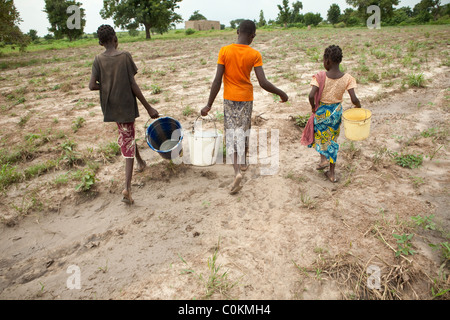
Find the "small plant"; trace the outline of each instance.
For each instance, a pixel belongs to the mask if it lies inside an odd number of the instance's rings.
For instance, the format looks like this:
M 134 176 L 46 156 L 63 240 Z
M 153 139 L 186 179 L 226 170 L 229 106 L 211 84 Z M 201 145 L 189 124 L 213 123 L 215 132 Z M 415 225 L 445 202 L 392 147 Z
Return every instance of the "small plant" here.
M 76 143 L 70 140 L 67 140 L 60 145 L 61 153 L 59 160 L 67 163 L 68 167 L 69 165 L 70 167 L 79 162 L 80 158 L 80 157 L 79 153 L 74 150 L 76 146 Z
M 445 262 L 449 260 L 450 260 L 450 243 L 448 242 L 443 242 L 436 245 L 437 244 L 429 244 L 430 247 L 434 249 L 432 250 L 441 250 L 442 260 Z
M 300 127 L 302 128 L 306 127 L 306 125 L 311 115 L 312 114 L 308 114 L 303 116 L 299 115 L 295 117 L 294 118 L 295 124 Z
M 397 164 L 403 167 L 413 169 L 413 168 L 417 168 L 422 165 L 423 161 L 423 155 L 421 154 L 416 155 L 414 154 L 405 154 L 399 155 L 396 153 L 394 153 L 394 159 Z
M 185 32 L 186 35 L 191 35 L 197 32 L 193 29 L 192 28 L 188 28 Z
M 398 244 L 397 250 L 395 253 L 395 257 L 397 257 L 401 255 L 401 254 L 406 255 L 412 255 L 416 253 L 417 252 L 412 249 L 412 245 L 410 242 L 414 235 L 415 234 L 405 234 L 401 235 L 393 234 L 393 238 L 397 239 L 397 246 Z
M 425 183 L 424 179 L 422 177 L 414 176 L 410 176 L 411 181 L 412 179 L 413 187 L 415 188 L 419 188 L 419 186 Z
M 31 117 L 31 114 L 27 114 L 26 116 L 22 117 L 20 117 L 20 120 L 18 124 L 20 127 L 24 127 L 27 122 L 28 122 Z
M 426 157 L 427 157 L 431 160 L 429 161 L 432 161 L 436 155 L 440 150 L 441 148 L 442 150 L 443 145 L 440 146 L 429 153 Z
M 185 117 L 192 115 L 195 111 L 195 109 L 194 109 L 190 106 L 189 105 L 187 106 L 183 109 L 183 113 L 182 111 L 183 116 L 187 116 Z
M 408 85 L 411 87 L 416 87 L 420 88 L 424 87 L 425 79 L 425 77 L 423 73 L 419 74 L 410 74 L 408 77 Z
M 226 296 L 227 296 L 228 291 L 232 289 L 239 282 L 230 283 L 228 276 L 228 270 L 223 272 L 221 270 L 223 265 L 217 264 L 218 253 L 220 248 L 220 238 L 214 253 L 212 257 L 208 258 L 207 264 L 209 269 L 209 273 L 208 278 L 204 280 L 206 287 L 206 298 L 211 297 L 214 293 L 218 292 Z
M 156 94 L 160 94 L 162 91 L 162 90 L 159 85 L 154 84 L 152 85 L 151 86 L 151 90 L 152 88 L 151 94 L 156 95 Z
M 207 264 L 209 271 L 205 277 L 203 274 L 197 274 L 193 269 L 178 253 L 178 255 L 182 262 L 186 265 L 186 269 L 182 269 L 181 274 L 192 274 L 197 276 L 200 281 L 204 284 L 206 291 L 205 298 L 209 298 L 216 293 L 220 293 L 229 299 L 229 291 L 238 284 L 238 281 L 234 282 L 231 282 L 228 277 L 228 270 L 224 271 L 222 269 L 222 265 L 218 264 L 217 261 L 218 256 L 220 247 L 220 237 L 213 255 L 207 259 Z
M 90 190 L 95 183 L 95 172 L 89 169 L 84 169 L 86 170 L 83 170 L 81 178 L 81 183 L 76 187 L 76 191 L 80 191 L 80 190 L 85 192 Z
M 85 123 L 85 119 L 82 117 L 77 117 L 72 123 L 72 128 L 74 133 L 76 133 L 84 124 Z
M 110 160 L 121 153 L 120 148 L 117 142 L 111 142 L 101 147 L 100 148 L 100 152 L 102 155 L 106 160 Z
M 303 205 L 303 207 L 310 209 L 314 209 L 316 205 L 316 202 L 310 198 L 310 196 L 305 192 L 301 191 L 300 199 Z
M 438 128 L 433 128 L 435 127 L 431 128 L 430 128 L 421 132 L 420 135 L 425 138 L 432 137 L 436 136 L 438 132 Z
M 420 215 L 415 216 L 411 217 L 412 221 L 418 226 L 424 227 L 422 228 L 425 230 L 434 230 L 436 229 L 436 225 L 432 220 L 434 217 L 434 215 L 427 216 L 423 217 Z
M 14 183 L 19 181 L 23 177 L 16 171 L 17 167 L 13 166 L 11 166 L 8 162 L 0 167 L 0 190 L 2 190 Z

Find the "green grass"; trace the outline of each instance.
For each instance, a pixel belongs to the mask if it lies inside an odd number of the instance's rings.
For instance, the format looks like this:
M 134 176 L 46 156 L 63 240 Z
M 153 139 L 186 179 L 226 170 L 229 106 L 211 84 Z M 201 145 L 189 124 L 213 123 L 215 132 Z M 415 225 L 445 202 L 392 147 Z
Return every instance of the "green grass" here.
M 84 122 L 85 124 L 85 119 L 82 117 L 77 117 L 72 123 L 72 128 L 74 133 L 76 133 L 82 126 L 83 128 Z
M 394 159 L 397 164 L 405 168 L 411 168 L 409 169 L 417 168 L 422 165 L 423 161 L 423 155 L 421 154 L 403 154 L 399 155 L 395 153 L 394 154 Z
M 425 86 L 425 77 L 423 73 L 419 74 L 415 74 L 413 73 L 409 75 L 407 80 L 408 84 L 410 87 L 414 87 L 421 88 Z
M 311 115 L 312 114 L 308 114 L 303 116 L 301 115 L 297 115 L 299 116 L 294 117 L 295 124 L 300 127 L 302 128 L 306 127 L 306 125 Z
M 2 165 L 0 169 L 0 190 L 4 190 L 5 189 L 10 185 L 19 181 L 22 179 L 22 175 L 17 172 L 17 168 L 16 166 L 12 166 L 8 163 L 3 165 Z
M 51 160 L 46 161 L 46 162 L 34 165 L 29 167 L 24 170 L 24 176 L 26 180 L 31 179 L 40 176 L 45 173 L 49 171 L 57 166 L 57 161 Z
M 187 36 L 184 31 L 178 30 L 170 30 L 169 32 L 162 35 L 158 34 L 152 35 L 151 40 L 145 39 L 145 31 L 139 31 L 138 36 L 132 36 L 127 32 L 117 32 L 119 43 L 132 43 L 146 41 L 173 40 L 188 38 L 192 38 L 215 37 L 219 35 L 234 35 L 236 31 L 231 29 L 227 29 L 225 30 L 216 30 L 196 31 L 194 34 Z M 75 40 L 71 42 L 67 39 L 51 40 L 40 39 L 38 43 L 32 43 L 26 48 L 26 52 L 50 51 L 71 48 L 81 48 L 93 46 L 98 46 L 98 39 L 94 38 L 92 34 L 88 34 L 81 39 Z M 0 55 L 17 55 L 22 56 L 25 54 L 19 52 L 18 48 L 14 49 L 8 45 L 0 49 Z M 21 67 L 31 65 L 29 64 L 22 65 L 18 63 L 12 67 L 14 68 Z M 4 65 L 0 62 L 0 69 L 5 68 L 12 68 L 6 64 Z M 39 64 L 39 59 L 37 59 L 31 64 Z M 72 61 L 76 61 L 79 59 L 75 59 Z
M 188 105 L 188 106 L 185 107 L 182 112 L 183 116 L 189 116 L 195 113 L 195 109 Z
M 95 175 L 96 175 L 94 171 L 88 168 L 83 170 L 78 173 L 78 177 L 80 178 L 81 182 L 76 187 L 76 191 L 81 191 L 85 192 L 91 190 L 96 181 Z
M 410 242 L 415 234 L 403 234 L 401 235 L 393 234 L 393 237 L 398 240 L 397 241 L 397 250 L 395 253 L 395 257 L 397 257 L 403 254 L 404 255 L 413 255 L 417 252 L 412 249 L 412 245 Z
M 99 148 L 99 151 L 103 158 L 109 161 L 110 160 L 115 157 L 121 153 L 120 148 L 117 142 L 111 142 L 104 145 Z

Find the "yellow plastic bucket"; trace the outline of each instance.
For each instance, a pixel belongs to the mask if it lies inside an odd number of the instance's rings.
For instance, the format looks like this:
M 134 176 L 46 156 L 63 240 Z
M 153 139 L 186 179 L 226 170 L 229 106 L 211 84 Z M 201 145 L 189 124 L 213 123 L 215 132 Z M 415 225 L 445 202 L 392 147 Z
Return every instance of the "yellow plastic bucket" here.
M 350 140 L 357 141 L 363 140 L 368 138 L 370 134 L 371 120 L 372 114 L 370 110 L 361 108 L 354 108 L 346 110 L 343 114 L 343 119 L 345 134 L 346 138 Z

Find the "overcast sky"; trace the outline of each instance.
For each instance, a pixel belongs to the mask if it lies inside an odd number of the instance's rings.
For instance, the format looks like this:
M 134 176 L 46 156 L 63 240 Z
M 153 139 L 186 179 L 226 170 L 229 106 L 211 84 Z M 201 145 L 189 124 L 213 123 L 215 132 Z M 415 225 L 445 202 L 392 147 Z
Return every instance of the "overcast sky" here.
M 175 10 L 187 21 L 194 11 L 199 10 L 208 20 L 217 20 L 228 26 L 231 20 L 243 18 L 259 20 L 259 11 L 263 9 L 266 20 L 272 19 L 275 20 L 278 14 L 277 4 L 281 4 L 283 0 L 184 0 L 179 4 L 180 8 Z M 46 14 L 43 12 L 45 0 L 13 0 L 18 10 L 23 21 L 20 25 L 21 30 L 26 33 L 32 28 L 38 31 L 39 36 L 43 36 L 47 34 L 49 25 Z M 99 12 L 103 4 L 103 0 L 77 0 L 82 3 L 86 14 L 86 26 L 84 32 L 91 33 L 97 30 L 98 26 L 105 23 L 113 25 L 113 20 L 103 20 L 100 16 Z M 349 7 L 344 0 L 302 0 L 303 6 L 303 13 L 310 12 L 319 13 L 326 19 L 327 12 L 331 4 L 337 3 L 343 12 L 345 8 Z M 400 0 L 400 6 L 408 6 L 412 7 L 421 0 Z M 442 0 L 443 4 L 449 3 L 450 0 Z M 183 28 L 185 24 L 180 24 L 177 28 Z M 295 0 L 288 1 L 292 4 Z

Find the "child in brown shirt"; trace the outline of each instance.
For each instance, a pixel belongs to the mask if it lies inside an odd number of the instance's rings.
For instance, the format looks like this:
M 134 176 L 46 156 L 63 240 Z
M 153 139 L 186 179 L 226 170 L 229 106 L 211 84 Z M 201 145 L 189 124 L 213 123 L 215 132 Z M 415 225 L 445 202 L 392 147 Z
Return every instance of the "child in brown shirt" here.
M 142 160 L 135 142 L 135 119 L 139 117 L 139 113 L 136 98 L 143 104 L 148 113 L 151 118 L 155 119 L 159 117 L 158 112 L 147 102 L 135 80 L 134 77 L 137 72 L 137 68 L 129 52 L 117 50 L 118 44 L 118 40 L 114 30 L 111 26 L 103 25 L 98 28 L 99 44 L 105 47 L 105 52 L 96 56 L 93 64 L 91 79 L 89 85 L 89 90 L 99 90 L 102 111 L 104 116 L 104 122 L 116 122 L 119 130 L 119 136 L 118 143 L 126 163 L 125 168 L 125 188 L 122 193 L 123 197 L 122 201 L 132 205 L 134 201 L 131 195 L 131 183 L 135 156 L 137 161 L 137 171 L 143 171 L 146 165 L 145 161 Z

